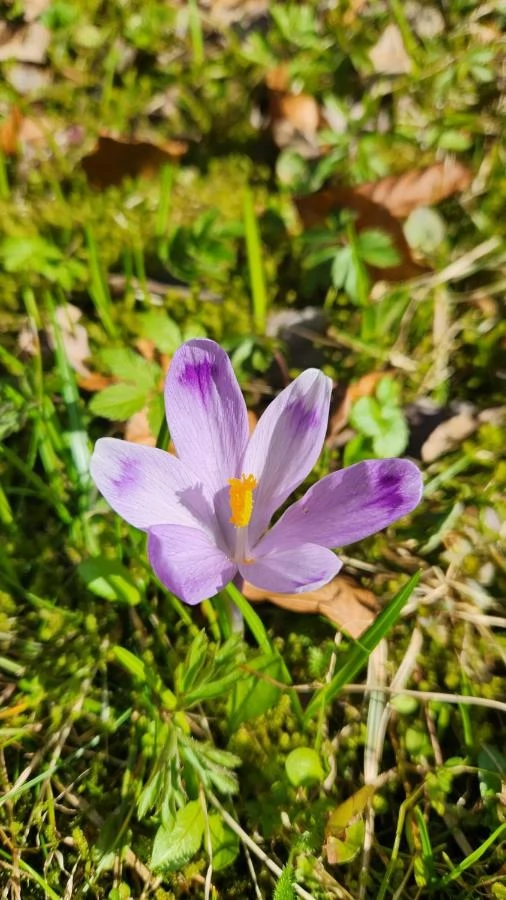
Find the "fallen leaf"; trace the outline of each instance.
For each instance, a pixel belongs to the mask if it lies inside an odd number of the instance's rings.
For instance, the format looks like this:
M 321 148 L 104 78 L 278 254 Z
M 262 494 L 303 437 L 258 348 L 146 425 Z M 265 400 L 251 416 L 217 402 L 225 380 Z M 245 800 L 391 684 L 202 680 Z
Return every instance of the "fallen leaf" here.
M 350 636 L 356 639 L 365 631 L 374 620 L 379 609 L 376 597 L 370 590 L 360 587 L 352 578 L 338 574 L 331 582 L 319 589 L 299 594 L 284 594 L 264 591 L 246 582 L 243 586 L 244 596 L 253 603 L 265 601 L 294 612 L 324 615 L 337 626 L 344 629 Z
M 85 376 L 81 376 L 77 379 L 79 387 L 91 393 L 98 392 L 104 389 L 117 381 L 113 377 L 104 375 L 96 372 L 92 372 Z
M 43 116 L 33 117 L 24 117 L 17 106 L 12 108 L 9 114 L 0 125 L 0 148 L 6 156 L 15 156 L 27 147 L 31 147 L 37 144 L 47 144 L 48 134 L 55 135 L 55 123 Z
M 268 10 L 268 0 L 202 0 L 201 5 L 207 9 L 211 24 L 218 26 L 227 27 L 239 21 L 242 27 L 251 21 L 259 18 L 266 14 Z
M 17 62 L 10 66 L 5 74 L 5 78 L 19 95 L 26 96 L 46 90 L 52 79 L 49 69 L 29 63 L 21 62 Z
M 438 425 L 432 432 L 421 448 L 421 460 L 426 463 L 431 463 L 446 453 L 458 447 L 460 443 L 471 435 L 478 428 L 478 420 L 472 411 L 465 410 Z
M 373 65 L 375 72 L 379 74 L 392 75 L 409 73 L 412 67 L 412 63 L 410 58 L 406 51 L 404 43 L 399 29 L 396 24 L 391 23 L 385 29 L 379 40 L 369 52 L 369 56 Z
M 18 26 L 5 22 L 0 22 L 0 62 L 13 59 L 22 62 L 40 64 L 44 62 L 51 37 L 50 31 L 43 25 L 35 21 L 24 25 Z
M 382 371 L 375 371 L 368 373 L 349 386 L 348 393 L 350 401 L 354 402 L 362 397 L 368 397 L 373 395 L 379 382 L 385 377 L 393 374 L 392 370 L 386 370 Z
M 92 374 L 84 364 L 84 360 L 90 357 L 90 350 L 86 328 L 78 322 L 82 316 L 81 309 L 69 303 L 64 306 L 59 306 L 56 310 L 55 317 L 60 330 L 61 338 L 69 364 L 78 374 L 85 378 Z M 54 350 L 55 346 L 54 331 L 52 325 L 46 328 L 49 346 Z
M 321 152 L 315 139 L 319 128 L 326 124 L 321 108 L 313 96 L 302 92 L 296 93 L 289 90 L 289 80 L 288 67 L 283 64 L 275 67 L 267 73 L 266 80 L 268 95 L 269 116 L 274 141 L 278 147 L 282 148 L 293 145 L 297 141 L 297 147 L 303 156 L 312 156 Z M 303 145 L 298 142 L 301 137 L 308 145 L 305 152 Z
M 52 0 L 24 0 L 23 5 L 23 15 L 26 22 L 31 22 L 38 18 L 49 6 Z
M 416 0 L 410 0 L 409 4 L 406 4 L 406 14 L 409 22 L 418 37 L 429 41 L 445 31 L 445 20 L 443 15 L 437 7 L 428 5 L 426 0 L 423 3 Z
M 145 140 L 138 140 L 134 138 L 114 138 L 105 134 L 101 134 L 93 151 L 81 160 L 81 165 L 92 186 L 103 189 L 111 185 L 118 185 L 125 177 L 150 177 L 164 164 L 171 163 L 178 159 L 186 152 L 188 145 L 185 141 L 171 140 L 158 145 Z
M 22 120 L 22 114 L 18 107 L 13 106 L 6 118 L 0 124 L 0 149 L 3 154 L 7 156 L 12 156 L 17 153 L 18 147 L 19 132 Z
M 258 417 L 256 413 L 252 410 L 248 409 L 247 411 L 249 436 L 251 436 L 256 426 L 258 421 Z
M 430 269 L 414 260 L 400 223 L 385 207 L 362 195 L 354 188 L 342 186 L 331 186 L 314 194 L 295 198 L 294 202 L 304 226 L 308 228 L 321 225 L 330 214 L 344 208 L 356 211 L 355 229 L 359 232 L 366 230 L 378 229 L 387 233 L 398 253 L 400 260 L 397 265 L 379 269 L 368 267 L 373 279 L 393 282 L 405 280 L 424 274 Z
M 127 422 L 124 435 L 126 440 L 152 447 L 156 447 L 157 440 L 150 430 L 147 407 L 134 414 Z
M 433 205 L 453 194 L 464 190 L 469 186 L 472 176 L 470 170 L 457 160 L 448 159 L 423 169 L 416 169 L 397 175 L 388 176 L 378 181 L 364 183 L 354 188 L 355 193 L 380 205 L 396 218 L 406 218 L 416 207 Z

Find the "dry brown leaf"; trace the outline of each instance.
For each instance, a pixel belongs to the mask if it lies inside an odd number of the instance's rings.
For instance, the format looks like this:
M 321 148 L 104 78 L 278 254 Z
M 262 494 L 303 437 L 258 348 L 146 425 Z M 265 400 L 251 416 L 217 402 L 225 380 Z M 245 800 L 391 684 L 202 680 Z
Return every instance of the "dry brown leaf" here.
M 349 386 L 348 393 L 350 401 L 354 402 L 362 397 L 368 397 L 373 395 L 379 382 L 385 377 L 393 374 L 392 370 L 376 371 L 368 373 Z
M 47 9 L 51 2 L 51 0 L 24 0 L 23 5 L 23 15 L 26 22 L 32 22 L 37 18 Z
M 478 421 L 475 415 L 470 411 L 463 411 L 438 425 L 432 432 L 421 448 L 421 458 L 423 462 L 430 463 L 446 453 L 454 449 L 477 429 Z
M 23 118 L 21 112 L 18 107 L 13 106 L 6 118 L 0 124 L 0 149 L 3 154 L 7 156 L 11 156 L 16 155 L 18 148 L 20 127 Z
M 430 270 L 414 260 L 400 223 L 385 207 L 360 194 L 357 189 L 343 186 L 331 186 L 311 195 L 295 198 L 294 201 L 304 226 L 308 228 L 321 225 L 332 212 L 347 208 L 356 211 L 355 229 L 359 232 L 370 229 L 378 229 L 388 234 L 400 257 L 400 262 L 394 266 L 378 269 L 368 268 L 374 279 L 392 282 L 406 280 L 423 274 Z
M 234 23 L 239 22 L 243 25 L 248 22 L 262 16 L 267 13 L 269 3 L 268 0 L 201 0 L 201 5 L 208 10 L 210 21 L 217 26 L 229 26 Z
M 258 417 L 256 413 L 252 410 L 248 409 L 247 412 L 248 421 L 249 435 L 251 436 L 256 426 L 258 421 Z
M 134 414 L 127 422 L 125 429 L 125 440 L 156 448 L 156 437 L 152 433 L 149 425 L 148 410 L 145 408 Z
M 23 116 L 18 107 L 13 107 L 7 117 L 0 125 L 0 149 L 8 156 L 13 156 L 19 154 L 28 147 L 47 143 L 49 134 L 54 138 L 56 126 L 55 122 L 42 115 L 31 117 Z
M 145 359 L 148 361 L 152 361 L 155 359 L 156 351 L 156 347 L 153 341 L 147 338 L 140 337 L 135 342 L 135 347 L 143 357 Z
M 110 376 L 107 376 L 96 372 L 92 372 L 87 375 L 78 377 L 78 386 L 84 390 L 91 392 L 91 393 L 100 391 L 115 383 L 116 379 Z
M 274 141 L 278 147 L 284 147 L 290 144 L 296 136 L 300 135 L 310 142 L 314 140 L 322 121 L 320 108 L 316 100 L 310 95 L 303 93 L 295 94 L 276 91 L 269 91 L 269 109 Z
M 323 615 L 354 638 L 358 638 L 374 620 L 379 610 L 377 599 L 371 591 L 360 587 L 352 578 L 338 574 L 332 581 L 320 589 L 299 594 L 283 594 L 261 590 L 246 582 L 243 586 L 243 592 L 246 598 L 252 602 L 267 601 L 277 606 L 294 612 Z
M 18 61 L 39 64 L 44 63 L 51 37 L 51 33 L 45 26 L 38 22 L 32 22 L 26 25 L 16 26 L 6 22 L 0 22 L 0 62 L 13 59 Z
M 378 74 L 393 75 L 409 73 L 412 67 L 412 63 L 410 58 L 406 51 L 400 30 L 395 24 L 391 23 L 385 29 L 379 40 L 369 52 L 369 56 L 373 65 L 374 69 Z
M 405 218 L 415 209 L 421 206 L 430 206 L 455 193 L 465 190 L 469 185 L 472 177 L 469 169 L 457 160 L 448 159 L 434 164 L 424 169 L 415 169 L 399 175 L 389 176 L 378 181 L 365 183 L 354 188 L 356 193 L 371 200 L 385 208 L 396 218 Z
M 22 96 L 27 96 L 35 94 L 39 94 L 46 89 L 52 81 L 52 76 L 49 68 L 22 62 L 16 62 L 9 67 L 5 74 L 6 79 L 10 85 L 16 92 Z
M 279 64 L 268 72 L 266 76 L 266 83 L 268 90 L 269 116 L 274 141 L 278 147 L 285 147 L 293 144 L 301 138 L 308 142 L 309 155 L 314 155 L 315 151 L 319 151 L 315 140 L 318 130 L 325 122 L 321 109 L 314 97 L 306 93 L 295 93 L 290 90 L 290 78 L 287 64 Z M 297 145 L 303 155 L 308 155 L 301 148 L 298 142 Z
M 109 186 L 119 184 L 125 177 L 151 177 L 161 166 L 179 159 L 186 151 L 188 147 L 187 143 L 183 141 L 173 140 L 157 145 L 145 140 L 138 140 L 134 138 L 114 138 L 105 134 L 101 134 L 92 152 L 81 160 L 81 165 L 91 184 L 95 187 L 104 189 Z
M 69 303 L 64 306 L 59 306 L 56 310 L 55 317 L 59 327 L 62 341 L 69 364 L 83 379 L 92 374 L 83 361 L 90 357 L 90 350 L 86 328 L 78 322 L 82 315 L 81 309 Z M 46 329 L 50 347 L 55 350 L 55 340 L 52 325 Z

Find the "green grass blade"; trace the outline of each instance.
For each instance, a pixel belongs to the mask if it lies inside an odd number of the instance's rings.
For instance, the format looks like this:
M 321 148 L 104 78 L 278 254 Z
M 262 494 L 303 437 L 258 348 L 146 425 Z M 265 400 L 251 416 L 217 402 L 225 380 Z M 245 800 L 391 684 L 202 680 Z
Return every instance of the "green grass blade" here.
M 489 848 L 500 838 L 506 834 L 506 823 L 503 823 L 474 851 L 466 857 L 456 866 L 439 882 L 438 887 L 445 887 L 450 883 L 459 877 L 465 871 L 479 861 Z
M 112 305 L 109 287 L 100 263 L 97 245 L 91 226 L 85 229 L 86 240 L 88 248 L 91 281 L 89 292 L 99 316 L 109 337 L 117 337 L 117 332 L 116 327 L 112 319 L 110 310 Z
M 391 629 L 396 623 L 404 606 L 418 583 L 420 576 L 419 572 L 412 576 L 405 586 L 400 590 L 388 606 L 380 614 L 359 640 L 352 645 L 346 654 L 338 672 L 329 683 L 317 691 L 306 710 L 305 717 L 305 722 L 318 712 L 321 706 L 329 703 L 347 683 L 351 682 L 354 678 L 365 666 L 370 655 L 382 638 L 386 637 Z
M 246 189 L 244 196 L 244 220 L 246 248 L 252 298 L 253 320 L 255 331 L 260 334 L 265 333 L 266 316 L 268 303 L 263 264 L 261 244 L 257 220 L 254 208 L 253 197 L 250 189 Z
M 234 584 L 230 583 L 225 589 L 232 601 L 240 611 L 245 621 L 253 635 L 260 649 L 267 655 L 273 655 L 273 650 L 270 641 L 264 626 L 260 618 L 248 602 Z
M 201 67 L 205 61 L 204 40 L 200 12 L 196 0 L 189 0 L 188 21 L 193 59 L 193 64 L 197 67 Z

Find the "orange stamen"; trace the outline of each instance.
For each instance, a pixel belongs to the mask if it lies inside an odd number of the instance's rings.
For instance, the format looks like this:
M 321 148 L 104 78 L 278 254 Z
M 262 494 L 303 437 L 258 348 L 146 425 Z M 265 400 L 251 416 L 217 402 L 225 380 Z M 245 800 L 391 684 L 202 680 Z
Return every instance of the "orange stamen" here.
M 252 474 L 247 476 L 243 474 L 241 478 L 234 478 L 228 479 L 230 504 L 232 514 L 230 520 L 232 524 L 239 528 L 246 527 L 250 522 L 253 506 L 253 492 L 257 486 L 257 481 Z

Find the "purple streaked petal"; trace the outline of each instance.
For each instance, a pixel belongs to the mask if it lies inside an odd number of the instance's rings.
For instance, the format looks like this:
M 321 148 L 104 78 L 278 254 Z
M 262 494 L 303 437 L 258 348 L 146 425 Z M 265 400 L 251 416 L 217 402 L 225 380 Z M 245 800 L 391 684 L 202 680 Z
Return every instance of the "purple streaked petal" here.
M 227 479 L 241 475 L 240 467 L 248 439 L 248 423 L 246 406 L 230 361 L 226 353 L 215 342 L 205 339 L 195 339 L 187 342 L 177 350 L 170 366 L 165 385 L 165 405 L 170 434 L 180 459 L 186 467 L 198 474 L 202 481 L 213 493 L 227 485 Z
M 307 369 L 279 394 L 262 415 L 250 440 L 243 463 L 244 474 L 253 474 L 259 484 L 255 492 L 253 512 L 249 527 L 250 540 L 253 546 L 268 524 L 273 513 L 305 478 L 314 466 L 321 451 L 327 427 L 331 389 L 331 380 L 317 369 Z
M 294 544 L 297 540 L 314 542 L 326 547 L 340 547 L 362 539 L 378 531 L 412 511 L 420 501 L 422 493 L 422 478 L 418 469 L 411 461 L 398 459 L 367 460 L 326 476 L 310 488 L 302 498 L 290 507 L 268 533 L 261 544 L 268 550 L 284 542 Z
M 213 596 L 234 578 L 238 568 L 214 543 L 207 532 L 201 529 L 176 525 L 158 525 L 148 530 L 148 553 L 153 570 L 162 583 L 185 603 L 195 605 Z
M 194 475 L 186 470 L 180 460 L 162 450 L 112 438 L 101 438 L 96 443 L 90 466 L 91 475 L 98 488 L 113 509 L 129 523 L 140 529 L 146 529 L 153 525 L 166 523 L 189 525 L 206 522 L 213 527 L 212 504 L 205 494 L 202 486 Z
M 343 563 L 329 550 L 315 544 L 299 543 L 295 546 L 287 548 L 280 546 L 277 550 L 273 549 L 265 555 L 256 555 L 253 562 L 240 565 L 239 570 L 242 577 L 256 587 L 278 593 L 300 593 L 319 588 L 328 583 L 340 569 Z

